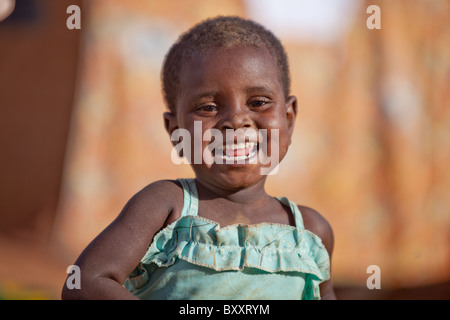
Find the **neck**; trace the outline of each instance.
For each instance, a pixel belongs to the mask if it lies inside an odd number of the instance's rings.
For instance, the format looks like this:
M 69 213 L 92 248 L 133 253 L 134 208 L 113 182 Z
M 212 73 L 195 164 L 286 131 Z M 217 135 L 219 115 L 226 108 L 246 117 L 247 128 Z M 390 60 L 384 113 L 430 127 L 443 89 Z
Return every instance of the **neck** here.
M 223 198 L 227 200 L 238 204 L 247 205 L 259 203 L 267 198 L 270 198 L 265 191 L 264 186 L 266 177 L 255 184 L 241 189 L 235 190 L 231 190 L 223 188 L 219 186 L 213 185 L 205 181 L 201 180 L 197 178 L 196 182 L 199 194 L 206 199 Z

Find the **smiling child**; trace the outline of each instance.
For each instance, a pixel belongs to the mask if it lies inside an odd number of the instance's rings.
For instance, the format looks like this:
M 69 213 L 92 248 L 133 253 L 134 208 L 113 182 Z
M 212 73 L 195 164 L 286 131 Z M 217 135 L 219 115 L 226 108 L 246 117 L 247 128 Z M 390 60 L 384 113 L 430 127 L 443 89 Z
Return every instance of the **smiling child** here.
M 297 98 L 290 94 L 289 68 L 285 52 L 279 40 L 270 32 L 255 22 L 236 17 L 217 17 L 200 23 L 181 36 L 167 54 L 162 71 L 163 92 L 168 108 L 164 115 L 164 123 L 174 145 L 182 156 L 198 154 L 205 155 L 213 143 L 215 147 L 210 153 L 212 161 L 199 160 L 190 162 L 196 179 L 163 180 L 152 183 L 132 197 L 119 215 L 83 252 L 76 262 L 81 271 L 81 290 L 63 289 L 63 298 L 84 299 L 314 299 L 335 299 L 330 277 L 330 260 L 334 241 L 331 227 L 323 217 L 313 209 L 296 204 L 283 197 L 275 198 L 267 194 L 264 187 L 271 164 L 263 161 L 268 158 L 278 162 L 282 161 L 289 148 L 297 112 Z M 201 139 L 200 154 L 195 149 L 193 136 L 211 136 L 212 132 L 215 139 Z M 181 142 L 176 138 L 181 129 L 185 134 Z

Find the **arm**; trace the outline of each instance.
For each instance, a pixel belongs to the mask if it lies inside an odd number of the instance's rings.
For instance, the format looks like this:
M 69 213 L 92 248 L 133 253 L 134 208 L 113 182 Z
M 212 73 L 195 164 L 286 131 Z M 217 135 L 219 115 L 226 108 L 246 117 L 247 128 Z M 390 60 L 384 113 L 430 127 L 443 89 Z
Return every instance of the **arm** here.
M 65 284 L 62 293 L 62 299 L 137 299 L 130 292 L 123 287 L 123 283 L 129 274 L 137 265 L 145 253 L 154 236 L 164 225 L 170 215 L 175 209 L 175 203 L 181 193 L 178 186 L 174 183 L 169 181 L 158 181 L 146 187 L 129 200 L 119 215 L 103 232 L 94 239 L 82 253 L 75 263 L 80 269 L 81 274 L 81 289 L 68 289 Z
M 327 251 L 330 258 L 330 269 L 331 267 L 331 262 L 332 254 L 334 246 L 334 238 L 333 231 L 330 225 L 327 220 L 316 211 L 310 208 L 302 206 L 299 206 L 299 208 L 302 213 L 304 221 L 305 228 L 309 230 L 315 234 L 320 237 Z M 320 284 L 321 299 L 326 300 L 335 300 L 336 296 L 334 290 L 331 280 L 330 279 Z

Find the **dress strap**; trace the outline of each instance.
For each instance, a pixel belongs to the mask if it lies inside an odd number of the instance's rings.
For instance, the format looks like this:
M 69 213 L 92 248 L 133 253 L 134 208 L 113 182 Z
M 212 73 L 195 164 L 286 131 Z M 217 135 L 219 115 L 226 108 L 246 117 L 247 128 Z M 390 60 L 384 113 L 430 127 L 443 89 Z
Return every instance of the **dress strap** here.
M 182 186 L 183 190 L 183 206 L 181 216 L 186 216 L 188 215 L 193 216 L 197 216 L 198 212 L 198 197 L 197 190 L 194 179 L 177 179 L 178 183 L 179 181 Z
M 295 223 L 297 229 L 302 230 L 304 229 L 304 225 L 302 215 L 299 209 L 297 204 L 291 201 L 285 197 L 277 197 L 277 198 L 281 203 L 290 208 L 293 215 L 294 215 Z

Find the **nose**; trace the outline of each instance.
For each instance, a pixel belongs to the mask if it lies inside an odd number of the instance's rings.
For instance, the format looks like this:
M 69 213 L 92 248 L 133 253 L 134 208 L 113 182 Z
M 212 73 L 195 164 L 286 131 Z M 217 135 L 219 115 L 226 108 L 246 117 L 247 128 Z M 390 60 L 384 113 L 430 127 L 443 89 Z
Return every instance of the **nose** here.
M 250 111 L 246 105 L 241 105 L 236 103 L 227 107 L 219 124 L 217 128 L 223 132 L 227 129 L 232 129 L 234 130 L 242 128 L 248 128 L 253 127 L 253 121 L 250 115 Z

